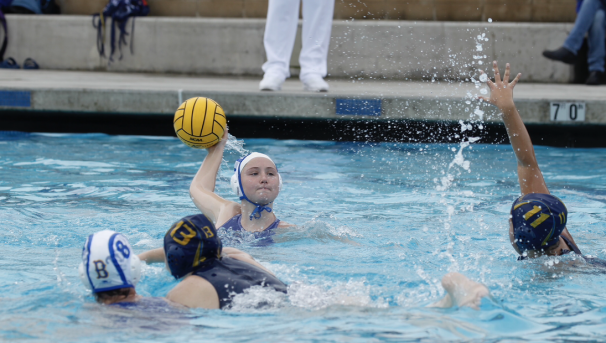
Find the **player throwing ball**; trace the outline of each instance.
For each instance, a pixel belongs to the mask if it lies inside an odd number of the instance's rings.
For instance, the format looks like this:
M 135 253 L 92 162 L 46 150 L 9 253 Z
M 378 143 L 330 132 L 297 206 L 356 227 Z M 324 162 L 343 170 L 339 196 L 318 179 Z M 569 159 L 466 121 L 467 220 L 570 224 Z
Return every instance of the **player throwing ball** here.
M 235 164 L 234 173 L 231 179 L 231 185 L 233 192 L 239 196 L 240 203 L 227 200 L 214 193 L 217 174 L 222 160 L 228 135 L 226 130 L 221 141 L 217 144 L 207 149 L 208 153 L 190 186 L 190 195 L 195 205 L 220 228 L 222 227 L 228 230 L 246 231 L 258 233 L 263 232 L 269 233 L 274 229 L 293 225 L 278 220 L 273 210 L 273 203 L 279 194 L 282 184 L 282 179 L 275 164 L 270 157 L 264 154 L 254 152 L 239 159 Z
M 484 101 L 497 106 L 502 113 L 502 117 L 512 146 L 518 162 L 518 177 L 522 195 L 514 201 L 511 210 L 509 237 L 513 247 L 521 256 L 517 259 L 533 258 L 545 255 L 563 255 L 573 251 L 577 254 L 582 256 L 581 252 L 566 227 L 568 214 L 567 209 L 562 200 L 550 194 L 538 165 L 531 140 L 513 100 L 513 90 L 520 78 L 520 73 L 510 82 L 510 65 L 506 64 L 505 72 L 502 79 L 499 73 L 497 62 L 493 61 L 494 82 L 488 79 L 487 83 L 491 91 L 490 98 L 479 97 Z

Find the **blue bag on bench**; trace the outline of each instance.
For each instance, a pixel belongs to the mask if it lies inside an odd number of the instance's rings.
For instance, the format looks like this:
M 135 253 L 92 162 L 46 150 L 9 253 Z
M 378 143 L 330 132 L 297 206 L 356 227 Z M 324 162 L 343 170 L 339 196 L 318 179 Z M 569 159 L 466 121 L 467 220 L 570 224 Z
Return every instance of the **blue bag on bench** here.
M 126 38 L 129 34 L 126 30 L 128 19 L 132 17 L 132 26 L 130 34 L 131 38 L 130 46 L 131 54 L 133 53 L 134 19 L 135 16 L 146 16 L 149 12 L 149 7 L 146 0 L 111 0 L 101 13 L 93 15 L 93 25 L 97 30 L 97 45 L 100 56 L 105 57 L 104 43 L 105 39 L 105 30 L 106 22 L 108 18 L 112 19 L 110 42 L 110 48 L 109 61 L 112 62 L 115 50 L 116 26 L 119 30 L 118 45 L 118 49 L 120 53 L 119 59 L 122 59 L 122 45 L 127 45 Z

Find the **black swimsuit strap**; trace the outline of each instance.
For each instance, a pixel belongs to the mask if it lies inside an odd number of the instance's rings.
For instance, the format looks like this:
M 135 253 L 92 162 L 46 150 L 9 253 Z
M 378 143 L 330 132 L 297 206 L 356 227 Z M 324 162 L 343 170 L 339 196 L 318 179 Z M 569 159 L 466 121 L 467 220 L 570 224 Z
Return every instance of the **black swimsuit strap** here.
M 585 258 L 578 247 L 570 240 L 564 236 L 563 235 L 559 237 L 562 237 L 567 245 L 578 255 L 584 258 Z M 525 260 L 529 258 L 526 256 L 518 256 L 517 260 Z M 561 255 L 564 255 L 569 253 L 572 251 L 565 249 L 564 248 Z
M 566 236 L 561 235 L 560 237 L 562 237 L 568 246 L 578 255 L 583 256 L 580 250 L 572 241 L 565 237 Z

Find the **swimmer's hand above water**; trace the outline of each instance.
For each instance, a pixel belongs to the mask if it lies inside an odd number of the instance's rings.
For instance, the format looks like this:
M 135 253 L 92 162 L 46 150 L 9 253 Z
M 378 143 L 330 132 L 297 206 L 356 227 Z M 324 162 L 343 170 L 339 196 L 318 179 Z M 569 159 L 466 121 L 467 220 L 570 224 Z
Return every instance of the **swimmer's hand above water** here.
M 513 100 L 513 89 L 518 82 L 522 73 L 518 73 L 516 77 L 509 83 L 510 71 L 510 64 L 506 63 L 505 73 L 503 76 L 502 81 L 499 71 L 497 61 L 493 61 L 494 82 L 489 79 L 487 80 L 487 84 L 491 92 L 490 97 L 480 96 L 477 98 L 496 106 L 503 111 L 505 109 L 515 107 Z M 480 70 L 480 74 L 485 74 L 484 71 Z
M 459 273 L 449 273 L 444 276 L 441 282 L 443 287 L 447 293 L 445 297 L 439 301 L 428 306 L 433 307 L 449 308 L 454 306 L 459 307 L 469 307 L 478 311 L 481 303 L 482 299 L 490 295 L 488 288 L 482 284 L 474 281 Z
M 513 100 L 513 90 L 522 75 L 518 74 L 512 82 L 509 82 L 510 72 L 510 65 L 506 64 L 505 72 L 502 81 L 500 76 L 497 62 L 493 61 L 493 66 L 495 82 L 488 80 L 487 83 L 491 91 L 490 97 L 480 97 L 478 98 L 498 107 L 502 113 L 502 118 L 506 128 L 510 141 L 518 162 L 518 177 L 522 195 L 533 193 L 539 193 L 550 194 L 545 182 L 537 162 L 532 142 Z

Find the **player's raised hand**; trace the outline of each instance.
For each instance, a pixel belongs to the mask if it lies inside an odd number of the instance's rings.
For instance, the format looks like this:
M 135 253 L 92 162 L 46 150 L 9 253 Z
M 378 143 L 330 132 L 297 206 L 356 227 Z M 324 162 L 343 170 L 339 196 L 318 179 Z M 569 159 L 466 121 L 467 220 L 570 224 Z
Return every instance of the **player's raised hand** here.
M 494 78 L 494 82 L 489 79 L 487 80 L 487 84 L 489 87 L 491 92 L 490 97 L 486 97 L 480 96 L 479 99 L 492 104 L 500 108 L 513 105 L 513 89 L 518 82 L 522 73 L 518 73 L 516 77 L 509 83 L 510 71 L 510 63 L 506 64 L 505 72 L 502 79 L 499 72 L 497 61 L 493 61 Z M 485 74 L 484 71 L 480 70 L 481 74 Z

